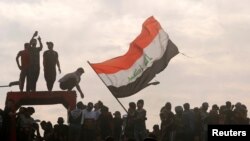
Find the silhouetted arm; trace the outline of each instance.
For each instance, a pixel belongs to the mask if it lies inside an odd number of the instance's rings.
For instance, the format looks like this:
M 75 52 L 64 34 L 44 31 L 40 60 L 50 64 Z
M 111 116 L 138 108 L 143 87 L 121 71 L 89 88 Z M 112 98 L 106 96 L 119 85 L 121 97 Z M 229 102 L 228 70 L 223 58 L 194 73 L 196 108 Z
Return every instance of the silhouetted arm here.
M 78 83 L 76 86 L 76 87 L 79 92 L 81 96 L 81 98 L 84 98 L 84 95 Z
M 21 66 L 19 62 L 19 57 L 21 57 L 21 52 L 19 52 L 16 57 L 16 62 L 19 69 L 21 70 Z
M 46 52 L 46 50 L 43 54 L 43 66 L 45 66 L 46 62 L 45 56 Z
M 38 31 L 35 31 L 35 32 L 32 37 L 30 41 L 30 44 L 34 38 L 38 35 Z
M 68 106 L 67 113 L 67 122 L 70 123 L 71 117 L 70 115 L 71 113 L 70 114 L 71 110 L 74 110 L 70 108 L 72 107 Z
M 36 136 L 37 138 L 41 140 L 41 136 L 39 128 L 39 125 L 36 123 L 34 123 L 35 130 L 37 135 Z
M 58 55 L 57 54 L 57 59 L 56 64 L 58 68 L 59 73 L 61 73 L 61 71 L 59 59 Z
M 43 44 L 42 44 L 40 36 L 39 35 L 38 39 L 40 46 L 39 48 L 38 46 L 39 51 L 41 51 L 43 47 Z

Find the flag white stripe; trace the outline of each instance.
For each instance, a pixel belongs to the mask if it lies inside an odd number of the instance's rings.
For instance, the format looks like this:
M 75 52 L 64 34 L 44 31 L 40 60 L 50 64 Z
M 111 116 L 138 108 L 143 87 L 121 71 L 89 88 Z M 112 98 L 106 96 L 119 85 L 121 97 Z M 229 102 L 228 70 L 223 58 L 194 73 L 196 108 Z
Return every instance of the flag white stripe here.
M 169 38 L 167 33 L 163 30 L 161 29 L 158 34 L 150 44 L 145 48 L 144 49 L 144 53 L 130 68 L 126 70 L 122 70 L 116 73 L 112 74 L 105 74 L 103 73 L 99 74 L 99 75 L 104 82 L 105 82 L 107 86 L 111 86 L 118 87 L 126 85 L 133 82 L 139 77 L 141 76 L 146 69 L 152 66 L 153 62 L 160 59 L 166 51 Z

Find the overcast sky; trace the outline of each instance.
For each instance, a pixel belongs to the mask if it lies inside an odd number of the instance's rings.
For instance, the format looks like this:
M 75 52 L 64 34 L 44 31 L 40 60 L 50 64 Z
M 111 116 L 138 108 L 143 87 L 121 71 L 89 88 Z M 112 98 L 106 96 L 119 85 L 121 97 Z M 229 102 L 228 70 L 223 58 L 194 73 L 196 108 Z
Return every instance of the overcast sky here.
M 126 108 L 131 100 L 135 102 L 139 99 L 144 99 L 148 117 L 147 127 L 151 130 L 154 123 L 159 124 L 159 109 L 167 102 L 171 102 L 173 106 L 181 105 L 186 102 L 190 103 L 192 107 L 200 107 L 201 103 L 207 101 L 210 105 L 214 104 L 223 105 L 228 99 L 233 103 L 240 102 L 250 107 L 250 64 L 250 45 L 249 41 L 250 31 L 250 1 L 246 0 L 237 1 L 233 0 L 134 0 L 19 0 L 0 0 L 0 49 L 1 75 L 0 84 L 5 85 L 14 80 L 18 80 L 20 72 L 16 64 L 15 59 L 18 52 L 23 49 L 23 44 L 29 41 L 34 32 L 38 30 L 44 44 L 44 48 L 40 56 L 47 48 L 45 42 L 50 41 L 54 42 L 54 48 L 59 54 L 59 59 L 61 63 L 62 74 L 57 75 L 57 80 L 65 74 L 73 71 L 79 67 L 83 67 L 86 72 L 82 77 L 80 85 L 85 95 L 82 103 L 102 101 L 109 107 L 112 112 L 118 110 L 125 113 L 98 77 L 89 66 L 86 61 L 95 62 L 100 62 L 123 54 L 128 50 L 129 44 L 140 33 L 142 24 L 148 17 L 153 16 L 160 22 L 163 28 L 169 35 L 171 40 L 176 44 L 180 51 L 191 57 L 186 57 L 180 54 L 173 58 L 168 66 L 163 72 L 156 76 L 155 80 L 161 81 L 160 85 L 152 86 L 141 91 L 136 95 L 126 98 L 120 99 Z M 33 116 L 42 120 L 50 120 L 54 123 L 60 115 L 66 118 L 66 111 L 62 105 L 56 105 L 52 106 L 35 106 L 37 113 Z M 13 87 L 9 88 L 0 88 L 0 108 L 4 108 L 4 103 L 7 91 L 19 91 L 18 87 Z M 38 84 L 38 91 L 46 90 L 42 64 Z M 53 90 L 59 90 L 58 82 L 56 82 Z

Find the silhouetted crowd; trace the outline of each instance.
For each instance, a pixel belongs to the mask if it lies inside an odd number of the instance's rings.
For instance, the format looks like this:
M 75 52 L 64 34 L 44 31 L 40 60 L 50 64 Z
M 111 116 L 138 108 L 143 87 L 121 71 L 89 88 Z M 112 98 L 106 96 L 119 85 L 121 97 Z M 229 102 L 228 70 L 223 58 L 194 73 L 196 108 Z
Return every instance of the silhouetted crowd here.
M 151 133 L 146 127 L 146 110 L 143 108 L 144 104 L 144 100 L 138 100 L 137 103 L 133 102 L 129 103 L 128 113 L 122 117 L 120 111 L 117 111 L 112 114 L 107 106 L 106 106 L 100 101 L 94 104 L 90 101 L 86 106 L 82 102 L 78 102 L 75 109 L 68 109 L 68 116 L 67 121 L 69 125 L 65 124 L 65 120 L 61 117 L 58 118 L 57 123 L 53 126 L 50 121 L 43 121 L 35 120 L 31 117 L 35 112 L 34 107 L 21 107 L 16 114 L 12 109 L 13 104 L 12 101 L 7 101 L 5 109 L 0 111 L 0 132 L 1 140 L 5 141 L 9 141 L 10 131 L 11 127 L 15 126 L 17 141 L 207 141 L 207 126 L 210 124 L 249 124 L 250 120 L 247 116 L 247 107 L 239 102 L 233 105 L 228 100 L 225 105 L 220 106 L 214 104 L 209 112 L 208 110 L 210 104 L 203 102 L 200 108 L 196 107 L 190 110 L 190 104 L 186 103 L 181 106 L 176 106 L 174 110 L 175 114 L 172 110 L 171 102 L 167 102 L 160 110 L 160 117 L 161 121 L 160 125 L 153 125 L 153 130 Z M 41 129 L 43 130 L 43 135 L 39 134 Z M 15 123 L 10 122 L 15 118 Z

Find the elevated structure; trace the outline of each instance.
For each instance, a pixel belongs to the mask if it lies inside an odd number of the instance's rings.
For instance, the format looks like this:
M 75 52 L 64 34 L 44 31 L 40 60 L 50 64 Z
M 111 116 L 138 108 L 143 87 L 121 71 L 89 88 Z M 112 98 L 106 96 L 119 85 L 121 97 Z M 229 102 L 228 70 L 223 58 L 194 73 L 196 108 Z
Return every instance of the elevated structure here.
M 47 105 L 62 104 L 66 109 L 71 108 L 69 109 L 74 109 L 76 105 L 76 92 L 74 91 L 55 91 L 51 92 L 45 91 L 40 91 L 36 92 L 9 92 L 7 93 L 6 102 L 9 100 L 13 101 L 15 105 L 14 109 L 15 111 L 19 109 L 21 106 L 26 105 Z M 16 141 L 16 131 L 15 124 L 16 122 L 14 117 L 12 120 L 11 120 L 14 126 L 11 127 L 11 141 Z
M 8 92 L 7 94 L 6 101 L 9 100 L 15 101 L 14 102 L 16 106 L 16 111 L 20 106 L 25 105 L 47 105 L 58 104 L 62 104 L 66 109 L 75 107 L 76 103 L 76 92 L 74 91 L 55 91 L 51 92 L 45 91 L 40 91 L 36 92 Z

